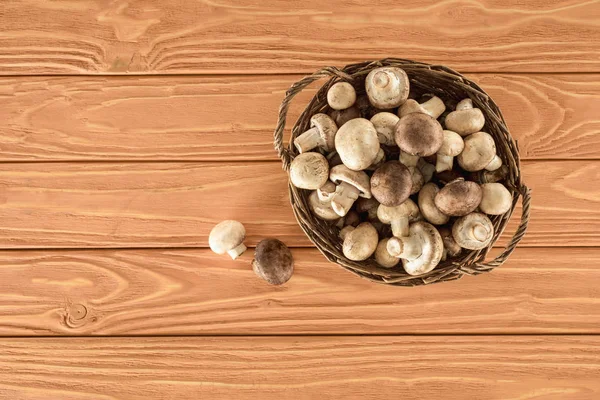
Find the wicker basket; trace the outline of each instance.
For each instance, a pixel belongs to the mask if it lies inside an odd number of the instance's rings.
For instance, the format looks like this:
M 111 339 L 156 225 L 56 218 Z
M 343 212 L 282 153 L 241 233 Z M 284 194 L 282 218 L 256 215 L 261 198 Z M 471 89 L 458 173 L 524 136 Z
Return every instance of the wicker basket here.
M 327 67 L 293 84 L 288 91 L 280 107 L 278 124 L 274 133 L 274 145 L 283 163 L 283 169 L 289 172 L 290 163 L 298 153 L 292 143 L 298 135 L 310 128 L 310 117 L 317 112 L 329 112 L 326 96 L 329 88 L 338 81 L 347 81 L 354 85 L 359 95 L 364 93 L 364 79 L 372 69 L 383 66 L 396 66 L 402 68 L 410 79 L 411 91 L 436 95 L 448 103 L 468 97 L 472 99 L 474 106 L 481 109 L 486 119 L 485 131 L 492 135 L 496 143 L 497 153 L 508 168 L 508 175 L 504 183 L 513 196 L 512 209 L 502 216 L 490 216 L 495 228 L 495 235 L 487 248 L 475 251 L 463 250 L 460 257 L 440 263 L 432 272 L 419 276 L 409 276 L 400 266 L 390 269 L 380 267 L 371 259 L 361 262 L 355 262 L 348 259 L 342 254 L 342 243 L 338 236 L 339 230 L 333 225 L 314 216 L 307 203 L 310 191 L 298 189 L 289 183 L 291 205 L 298 223 L 308 237 L 327 258 L 353 273 L 374 282 L 400 286 L 415 286 L 459 279 L 465 274 L 474 275 L 490 271 L 504 263 L 524 236 L 528 224 L 530 209 L 530 191 L 521 180 L 519 156 L 517 146 L 509 132 L 500 110 L 494 102 L 478 85 L 447 67 L 422 63 L 403 59 L 390 58 L 348 65 L 342 69 Z M 318 91 L 304 110 L 293 128 L 289 147 L 284 148 L 283 137 L 288 109 L 293 97 L 314 81 L 326 77 L 330 78 Z M 516 232 L 502 253 L 492 260 L 484 263 L 486 255 L 506 227 L 520 196 L 524 196 L 521 220 Z

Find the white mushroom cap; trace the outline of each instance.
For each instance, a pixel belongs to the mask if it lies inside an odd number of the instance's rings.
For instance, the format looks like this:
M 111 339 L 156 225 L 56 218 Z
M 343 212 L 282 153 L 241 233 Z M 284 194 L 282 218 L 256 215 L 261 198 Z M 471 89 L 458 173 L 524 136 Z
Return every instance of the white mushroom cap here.
M 436 206 L 434 200 L 440 189 L 435 183 L 430 182 L 424 185 L 418 195 L 418 205 L 422 215 L 429 222 L 435 225 L 443 225 L 449 221 L 449 216 L 440 211 Z
M 436 171 L 440 172 L 448 170 L 452 170 L 453 164 L 453 158 L 459 155 L 464 150 L 464 142 L 461 136 L 455 132 L 448 130 L 443 130 L 443 141 L 441 146 L 437 153 L 437 158 Z
M 383 238 L 378 244 L 375 253 L 375 259 L 377 263 L 381 266 L 385 268 L 392 268 L 396 266 L 400 261 L 400 259 L 395 257 L 391 256 L 387 250 L 387 244 L 390 238 Z
M 246 246 L 242 243 L 245 239 L 246 233 L 244 226 L 240 222 L 233 220 L 225 220 L 216 225 L 211 231 L 209 237 L 209 245 L 212 251 L 218 254 L 228 253 L 232 259 L 235 259 L 245 252 Z
M 402 259 L 403 266 L 406 272 L 410 275 L 421 275 L 429 272 L 435 268 L 439 263 L 442 257 L 443 251 L 443 241 L 437 229 L 432 225 L 423 221 L 419 221 L 410 225 L 409 234 L 407 237 L 395 237 L 390 239 L 387 244 L 387 249 L 391 256 L 395 256 Z
M 458 219 L 453 226 L 452 231 L 453 237 L 457 244 L 463 248 L 474 250 L 478 250 L 487 247 L 493 238 L 494 232 L 493 224 L 486 215 L 479 213 L 472 213 Z
M 408 75 L 401 69 L 396 67 L 381 67 L 372 70 L 367 76 L 365 83 L 366 92 L 370 102 L 375 107 L 381 109 L 389 109 L 397 107 L 406 101 L 410 92 Z
M 365 222 L 360 224 L 353 230 L 347 234 L 343 242 L 343 253 L 349 260 L 356 261 L 362 261 L 368 259 L 375 251 L 378 244 L 378 233 L 371 223 Z
M 418 206 L 411 199 L 407 199 L 405 202 L 398 206 L 390 207 L 383 205 L 379 205 L 377 212 L 378 219 L 383 223 L 391 225 L 393 235 L 398 237 L 403 236 L 408 236 L 409 227 L 409 223 L 417 220 L 421 217 Z
M 482 200 L 479 206 L 480 210 L 485 213 L 491 215 L 502 215 L 509 211 L 512 205 L 512 195 L 505 186 L 500 183 L 486 183 L 481 186 L 483 195 L 482 196 Z
M 494 140 L 491 135 L 485 132 L 477 132 L 467 136 L 464 140 L 464 149 L 457 157 L 459 165 L 466 171 L 473 172 L 482 170 L 488 166 L 494 159 L 496 155 L 496 148 Z
M 368 119 L 358 118 L 349 121 L 340 128 L 337 133 L 335 139 L 335 147 L 343 163 L 349 168 L 356 171 L 364 170 L 373 164 L 378 155 L 380 147 L 376 129 Z
M 321 201 L 316 190 L 310 194 L 308 200 L 309 206 L 312 211 L 314 215 L 321 219 L 328 221 L 333 221 L 339 219 L 340 217 L 333 209 L 330 201 Z
M 427 162 L 422 158 L 419 158 L 417 163 L 417 167 L 420 171 L 423 176 L 424 182 L 426 183 L 432 180 L 433 176 L 436 171 L 436 167 L 434 165 Z
M 327 95 L 327 101 L 330 107 L 335 110 L 341 110 L 346 109 L 350 107 L 355 103 L 356 99 L 356 92 L 354 88 L 350 83 L 346 82 L 337 82 L 328 90 Z
M 485 124 L 485 117 L 479 108 L 473 108 L 472 101 L 468 101 L 465 99 L 459 103 L 455 111 L 448 114 L 445 119 L 445 125 L 447 129 L 455 132 L 462 136 L 466 136 L 481 130 Z
M 410 194 L 415 194 L 419 192 L 423 186 L 425 182 L 424 176 L 423 175 L 420 169 L 416 168 L 409 168 L 409 169 L 411 173 L 412 184 Z
M 320 188 L 326 183 L 329 176 L 329 165 L 326 158 L 319 153 L 313 152 L 309 152 L 307 153 L 302 153 L 295 157 L 290 166 L 290 180 L 295 187 L 302 189 L 315 190 Z
M 333 151 L 335 146 L 335 138 L 338 128 L 334 120 L 328 115 L 321 113 L 317 113 L 311 117 L 311 129 L 310 129 L 303 133 L 294 140 L 294 144 L 300 154 L 306 152 L 318 147 L 328 152 Z
M 341 216 L 345 216 L 350 210 L 355 201 L 360 197 L 371 198 L 370 178 L 364 171 L 355 171 L 351 170 L 342 164 L 332 168 L 330 172 L 330 179 L 338 185 L 331 201 L 333 209 Z
M 388 112 L 381 112 L 374 115 L 370 120 L 370 121 L 374 126 L 377 132 L 380 143 L 389 146 L 393 146 L 397 143 L 395 143 L 394 129 L 400 118 L 392 113 Z
M 331 201 L 336 189 L 336 185 L 332 182 L 331 181 L 327 181 L 322 187 L 317 190 L 319 200 L 324 202 Z
M 427 114 L 431 116 L 436 119 L 445 112 L 446 107 L 443 101 L 437 96 L 433 96 L 433 97 L 423 103 L 419 104 L 416 100 L 410 99 L 403 103 L 398 110 L 398 116 L 402 117 L 408 114 L 416 112 L 421 113 Z

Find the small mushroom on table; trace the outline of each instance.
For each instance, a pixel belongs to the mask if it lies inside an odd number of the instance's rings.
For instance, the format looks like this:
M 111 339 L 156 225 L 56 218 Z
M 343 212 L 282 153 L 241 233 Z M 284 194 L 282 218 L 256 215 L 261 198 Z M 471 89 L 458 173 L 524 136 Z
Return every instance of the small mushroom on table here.
M 385 268 L 392 268 L 396 266 L 400 262 L 399 258 L 391 256 L 387 250 L 387 244 L 390 238 L 383 238 L 378 244 L 375 253 L 375 261 L 381 266 Z
M 408 236 L 409 232 L 409 223 L 416 221 L 421 218 L 418 206 L 410 198 L 398 206 L 390 207 L 383 205 L 379 205 L 377 213 L 378 219 L 382 222 L 391 226 L 393 235 L 399 237 Z
M 410 89 L 410 85 L 408 77 L 402 69 L 395 67 L 381 67 L 372 70 L 367 76 L 365 82 L 365 89 L 370 102 L 373 106 L 379 109 L 391 109 L 399 106 L 407 100 Z
M 374 115 L 370 120 L 377 132 L 380 143 L 387 146 L 395 146 L 394 129 L 399 120 L 399 117 L 389 112 L 381 112 Z
M 446 107 L 443 101 L 437 96 L 433 96 L 428 100 L 423 103 L 419 103 L 413 99 L 409 99 L 400 106 L 398 110 L 398 116 L 402 117 L 408 114 L 417 112 L 426 114 L 436 119 L 440 117 L 445 111 Z
M 358 171 L 364 170 L 374 163 L 377 157 L 380 149 L 380 145 L 376 129 L 368 119 L 358 118 L 349 121 L 340 128 L 337 133 L 335 139 L 335 147 L 344 165 L 353 170 Z
M 254 272 L 261 278 L 273 285 L 279 285 L 283 284 L 289 280 L 293 274 L 294 266 L 293 258 L 291 252 L 285 244 L 277 239 L 270 238 L 260 241 L 255 250 L 255 256 L 252 265 Z
M 294 158 L 290 165 L 290 180 L 295 187 L 302 189 L 315 190 L 321 188 L 327 182 L 329 175 L 329 165 L 326 158 L 322 154 L 314 152 L 309 152 L 300 154 Z
M 386 206 L 398 206 L 408 199 L 411 193 L 412 179 L 409 169 L 398 161 L 388 161 L 376 170 L 371 177 L 370 183 L 372 196 L 380 203 Z
M 457 157 L 459 165 L 465 170 L 471 172 L 479 171 L 485 169 L 489 171 L 494 171 L 502 166 L 502 160 L 497 156 L 495 142 L 491 135 L 485 132 L 477 132 L 467 136 L 464 140 L 464 149 Z
M 491 220 L 485 215 L 481 213 L 472 213 L 458 219 L 454 224 L 452 228 L 452 235 L 457 244 L 461 247 L 471 250 L 478 250 L 487 247 L 493 238 L 494 230 Z
M 313 214 L 319 218 L 328 221 L 332 221 L 337 220 L 341 217 L 333 210 L 330 200 L 322 201 L 319 197 L 318 193 L 315 189 L 310 195 L 308 199 L 308 203 L 311 210 Z
M 452 170 L 454 157 L 458 156 L 464 150 L 464 142 L 461 136 L 455 132 L 448 130 L 443 130 L 443 141 L 441 146 L 437 153 L 436 173 L 442 172 L 448 170 Z
M 389 240 L 387 244 L 387 249 L 390 255 L 402 259 L 403 266 L 406 272 L 410 275 L 421 275 L 429 272 L 435 268 L 439 263 L 442 257 L 443 249 L 443 241 L 437 229 L 432 225 L 423 221 L 418 221 L 410 225 L 409 235 L 405 237 L 394 237 Z
M 418 198 L 418 206 L 423 217 L 429 222 L 435 225 L 441 225 L 446 224 L 449 220 L 449 216 L 440 211 L 435 204 L 435 198 L 440 189 L 435 183 L 431 182 L 426 184 L 425 184 L 419 193 Z
M 354 87 L 350 83 L 346 82 L 337 82 L 328 90 L 327 95 L 327 101 L 330 107 L 335 110 L 343 110 L 348 108 L 354 105 L 357 96 Z
M 434 200 L 435 206 L 443 213 L 450 216 L 462 216 L 473 212 L 480 204 L 482 197 L 482 191 L 480 185 L 471 181 L 465 181 L 464 178 L 458 178 L 447 184 L 437 193 Z
M 217 224 L 211 231 L 209 237 L 209 245 L 212 251 L 218 254 L 223 254 L 227 253 L 234 260 L 244 253 L 247 249 L 243 242 L 244 242 L 246 234 L 245 227 L 240 222 L 233 220 L 226 220 Z
M 332 168 L 330 172 L 330 180 L 338 185 L 331 199 L 331 205 L 335 212 L 340 216 L 345 216 L 350 210 L 352 206 L 359 196 L 367 198 L 371 198 L 371 193 L 369 177 L 364 171 L 354 171 L 342 164 Z
M 458 103 L 455 110 L 447 115 L 445 119 L 445 125 L 447 129 L 455 132 L 462 136 L 466 136 L 481 130 L 485 124 L 485 118 L 482 112 L 479 108 L 474 108 L 473 105 L 472 100 L 467 98 Z
M 293 142 L 299 153 L 303 153 L 318 147 L 327 152 L 333 151 L 335 147 L 335 138 L 338 128 L 334 120 L 329 116 L 323 113 L 319 113 L 312 116 L 310 122 L 311 128 L 297 137 Z
M 412 113 L 400 118 L 395 128 L 395 140 L 401 151 L 401 160 L 409 167 L 416 167 L 419 157 L 429 156 L 434 154 L 439 150 L 442 145 L 443 139 L 443 129 L 437 120 L 426 114 L 418 113 Z
M 343 254 L 349 259 L 353 261 L 362 261 L 368 259 L 375 251 L 378 244 L 378 233 L 371 223 L 367 222 L 359 224 L 355 229 L 349 229 L 343 240 L 343 247 L 342 245 Z
M 480 210 L 486 214 L 493 215 L 502 215 L 509 211 L 512 205 L 512 195 L 505 186 L 500 183 L 486 183 L 481 185 L 482 191 L 482 199 L 479 206 Z

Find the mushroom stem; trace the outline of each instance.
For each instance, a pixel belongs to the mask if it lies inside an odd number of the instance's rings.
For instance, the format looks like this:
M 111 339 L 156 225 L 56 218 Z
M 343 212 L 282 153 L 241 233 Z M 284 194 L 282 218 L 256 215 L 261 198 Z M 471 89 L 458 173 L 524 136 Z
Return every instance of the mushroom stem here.
M 470 234 L 471 238 L 480 242 L 484 242 L 487 238 L 488 236 L 488 232 L 484 225 L 480 223 L 476 223 L 478 224 L 474 224 L 471 230 Z
M 400 154 L 399 161 L 407 167 L 409 168 L 413 168 L 417 166 L 419 160 L 419 156 L 409 154 L 403 151 Z
M 247 248 L 243 243 L 228 251 L 227 252 L 228 255 L 234 260 L 236 259 L 247 250 Z
M 494 171 L 498 169 L 502 166 L 502 161 L 498 155 L 495 155 L 493 159 L 490 162 L 485 168 L 488 171 Z
M 319 129 L 315 126 L 308 130 L 303 133 L 294 140 L 294 144 L 297 149 L 299 153 L 302 153 L 313 149 L 317 147 L 321 139 L 319 132 Z
M 466 98 L 462 100 L 456 105 L 456 106 L 455 110 L 458 111 L 462 110 L 473 109 L 473 103 L 471 99 L 470 98 Z
M 340 216 L 345 216 L 349 211 L 354 203 L 358 198 L 360 193 L 359 189 L 354 186 L 349 184 L 346 182 L 341 182 L 337 187 L 335 193 L 332 198 L 331 203 L 333 210 Z
M 446 108 L 444 103 L 439 97 L 435 96 L 425 102 L 420 104 L 424 111 L 431 116 L 436 119 L 444 112 Z
M 417 167 L 421 172 L 423 176 L 425 184 L 431 181 L 436 170 L 436 166 L 427 162 L 422 158 L 419 158 L 417 165 Z
M 405 237 L 409 236 L 409 218 L 406 216 L 399 219 L 391 221 L 392 234 L 396 237 Z
M 387 246 L 388 253 L 394 257 L 400 258 L 411 261 L 419 258 L 422 254 L 422 247 L 418 237 L 413 235 L 414 236 L 410 236 L 401 238 L 394 237 L 389 240 Z
M 440 172 L 452 170 L 453 166 L 453 161 L 454 157 L 453 156 L 443 155 L 439 153 L 437 155 L 436 172 Z

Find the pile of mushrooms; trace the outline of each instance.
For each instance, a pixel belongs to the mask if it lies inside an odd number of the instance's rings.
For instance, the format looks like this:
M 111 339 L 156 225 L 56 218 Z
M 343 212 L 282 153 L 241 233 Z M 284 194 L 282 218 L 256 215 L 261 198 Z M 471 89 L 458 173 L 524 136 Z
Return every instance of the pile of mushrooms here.
M 407 73 L 398 67 L 381 67 L 371 71 L 362 82 L 338 82 L 331 86 L 327 94 L 328 108 L 312 116 L 309 129 L 295 138 L 293 143 L 298 153 L 290 165 L 290 181 L 297 188 L 309 191 L 308 203 L 315 217 L 327 221 L 339 229 L 342 252 L 349 260 L 362 261 L 372 258 L 381 268 L 403 268 L 409 275 L 420 275 L 430 272 L 442 261 L 460 257 L 462 249 L 475 250 L 487 247 L 494 238 L 494 227 L 489 217 L 505 215 L 512 207 L 513 197 L 503 183 L 508 170 L 497 153 L 494 138 L 483 130 L 486 122 L 483 112 L 468 98 L 455 102 L 432 95 L 413 98 Z

